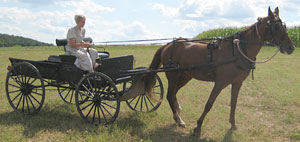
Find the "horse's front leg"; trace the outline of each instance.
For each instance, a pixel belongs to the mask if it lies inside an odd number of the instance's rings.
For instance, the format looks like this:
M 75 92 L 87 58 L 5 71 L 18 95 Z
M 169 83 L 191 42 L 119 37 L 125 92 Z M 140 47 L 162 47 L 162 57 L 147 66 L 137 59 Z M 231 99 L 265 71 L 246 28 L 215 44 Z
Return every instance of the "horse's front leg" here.
M 205 117 L 212 107 L 217 97 L 220 93 L 222 89 L 226 87 L 227 85 L 220 83 L 218 83 L 216 82 L 212 91 L 208 100 L 206 104 L 203 112 L 197 122 L 197 126 L 194 130 L 194 134 L 196 137 L 200 137 L 201 135 L 201 129 L 203 121 Z
M 242 82 L 238 82 L 240 83 L 234 83 L 232 84 L 231 93 L 231 107 L 230 116 L 229 120 L 231 124 L 231 128 L 232 130 L 236 130 L 237 128 L 235 124 L 235 112 L 238 96 L 239 92 L 242 85 Z

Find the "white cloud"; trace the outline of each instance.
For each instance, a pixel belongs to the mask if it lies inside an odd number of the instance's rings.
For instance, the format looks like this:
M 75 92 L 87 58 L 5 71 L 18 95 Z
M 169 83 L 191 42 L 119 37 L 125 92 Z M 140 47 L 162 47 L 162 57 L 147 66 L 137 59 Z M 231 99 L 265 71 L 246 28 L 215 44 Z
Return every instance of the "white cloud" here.
M 55 5 L 60 6 L 62 6 L 64 8 L 69 8 L 74 10 L 79 13 L 90 14 L 101 14 L 107 12 L 113 12 L 114 10 L 114 8 L 103 6 L 94 2 L 91 0 L 83 0 L 79 1 L 73 0 L 69 0 L 71 1 L 54 1 Z
M 244 26 L 252 24 L 256 21 L 257 17 L 263 16 L 267 16 L 268 8 L 270 4 L 273 11 L 276 6 L 279 6 L 281 19 L 289 26 L 300 25 L 299 21 L 300 11 L 299 13 L 300 6 L 298 0 L 221 0 L 187 0 L 175 1 L 172 5 L 163 1 L 160 3 L 148 3 L 144 5 L 140 5 L 138 9 L 129 9 L 140 13 L 131 15 L 123 11 L 133 2 L 127 2 L 128 5 L 116 6 L 116 1 L 109 1 L 101 2 L 94 0 L 48 0 L 47 2 L 42 0 L 0 0 L 0 31 L 5 33 L 24 36 L 46 42 L 54 43 L 55 38 L 65 38 L 68 28 L 75 26 L 74 17 L 75 14 L 85 14 L 87 18 L 86 24 L 87 36 L 91 36 L 96 41 L 117 40 L 142 39 L 168 37 L 192 37 L 203 31 L 215 28 L 224 27 Z M 140 15 L 147 15 L 147 17 L 143 17 Z M 178 3 L 177 7 L 174 3 Z M 159 15 L 156 15 L 158 10 Z
M 286 25 L 295 25 L 299 23 L 298 20 L 294 20 L 293 16 L 300 14 L 299 10 L 300 6 L 296 0 L 250 0 L 252 1 L 244 0 L 184 0 L 176 7 L 168 7 L 160 3 L 155 4 L 153 7 L 154 10 L 160 11 L 162 15 L 173 19 L 173 23 L 180 27 L 180 31 L 186 35 L 195 35 L 203 31 L 216 28 L 225 27 L 239 27 L 249 25 L 254 23 L 258 17 L 263 17 L 267 16 L 268 8 L 270 4 L 273 11 L 278 5 L 280 10 L 280 15 L 283 21 L 288 21 Z M 171 15 L 167 12 L 171 9 L 176 10 L 176 14 L 169 16 Z
M 87 18 L 91 17 L 95 18 L 99 18 L 102 13 L 107 12 L 111 12 L 115 9 L 108 7 L 102 6 L 90 0 L 86 0 L 74 2 L 73 0 L 69 1 L 64 1 L 52 0 L 51 3 L 58 9 L 53 11 L 44 10 L 38 11 L 30 10 L 26 8 L 12 7 L 0 7 L 1 14 L 0 17 L 0 24 L 5 26 L 0 26 L 0 31 L 5 33 L 27 37 L 50 43 L 54 43 L 55 38 L 65 38 L 67 30 L 71 27 L 75 25 L 74 19 L 73 18 L 75 14 L 81 13 L 86 14 Z M 36 0 L 26 0 L 25 2 L 30 3 Z M 64 12 L 58 11 L 61 9 L 65 9 Z
M 158 10 L 165 16 L 169 17 L 173 18 L 171 17 L 175 17 L 179 16 L 179 8 L 168 8 L 166 7 L 162 4 L 155 4 L 151 7 L 153 8 L 151 9 Z
M 93 20 L 90 22 L 94 24 L 92 24 L 86 23 L 86 28 L 87 32 L 86 35 L 92 37 L 94 41 L 103 41 L 120 40 L 141 39 L 145 39 L 162 37 L 162 35 L 158 33 L 150 31 L 142 22 L 138 21 L 134 21 L 128 24 L 126 24 L 121 21 L 108 21 L 106 20 L 100 21 Z

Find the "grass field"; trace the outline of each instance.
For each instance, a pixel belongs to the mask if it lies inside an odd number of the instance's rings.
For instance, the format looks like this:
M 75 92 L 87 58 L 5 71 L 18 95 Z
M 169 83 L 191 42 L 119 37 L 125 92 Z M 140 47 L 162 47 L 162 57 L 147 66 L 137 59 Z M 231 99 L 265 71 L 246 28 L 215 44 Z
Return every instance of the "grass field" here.
M 136 113 L 130 110 L 124 102 L 121 103 L 121 109 L 118 117 L 114 124 L 107 126 L 95 126 L 84 122 L 80 117 L 75 106 L 64 103 L 61 99 L 56 91 L 47 91 L 44 105 L 39 113 L 34 116 L 25 116 L 15 113 L 9 104 L 7 100 L 5 91 L 6 67 L 10 64 L 8 58 L 11 57 L 35 60 L 42 60 L 47 59 L 49 55 L 58 55 L 64 53 L 56 47 L 5 47 L 0 49 L 0 141 L 6 142 L 25 141 L 33 142 L 50 141 L 99 141 L 104 142 L 109 141 L 113 142 L 120 141 L 124 142 L 133 141 L 173 142 L 190 141 L 215 142 L 277 142 L 300 141 L 300 53 L 297 49 L 292 55 L 287 55 L 279 54 L 270 62 L 263 64 L 258 64 L 255 73 L 255 81 L 250 77 L 245 81 L 241 89 L 237 106 L 236 115 L 237 131 L 230 131 L 229 115 L 230 109 L 230 86 L 223 90 L 217 99 L 212 109 L 204 121 L 202 129 L 202 137 L 200 140 L 193 137 L 191 134 L 209 96 L 213 83 L 193 80 L 186 85 L 177 95 L 180 103 L 183 108 L 182 117 L 187 124 L 187 128 L 181 128 L 175 125 L 169 105 L 165 98 L 160 107 L 157 111 L 150 113 Z M 135 56 L 135 67 L 148 66 L 155 52 L 158 47 L 145 47 L 107 47 L 105 50 L 110 52 L 112 56 L 118 56 L 132 54 Z M 276 49 L 269 47 L 264 47 L 258 57 L 258 60 L 262 60 L 272 55 Z M 166 93 L 167 85 L 165 75 L 162 73 L 158 75 L 162 77 Z

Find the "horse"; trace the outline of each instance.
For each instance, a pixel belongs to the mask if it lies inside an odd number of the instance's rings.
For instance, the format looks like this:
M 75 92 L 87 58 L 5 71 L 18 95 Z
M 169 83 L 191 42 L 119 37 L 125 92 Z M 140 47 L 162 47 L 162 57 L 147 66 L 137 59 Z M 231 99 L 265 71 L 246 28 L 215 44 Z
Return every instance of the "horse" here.
M 217 40 L 218 46 L 216 49 L 212 49 L 208 48 L 209 44 L 201 42 L 181 40 L 171 42 L 159 48 L 156 52 L 148 69 L 153 70 L 159 69 L 163 64 L 163 68 L 174 67 L 186 67 L 196 65 L 210 65 L 192 70 L 182 70 L 165 72 L 168 82 L 167 100 L 173 113 L 173 118 L 178 125 L 185 128 L 185 123 L 180 116 L 181 108 L 176 97 L 177 92 L 193 78 L 202 81 L 207 81 L 214 82 L 214 86 L 207 101 L 203 112 L 197 122 L 197 126 L 193 132 L 196 137 L 200 137 L 202 124 L 204 119 L 212 107 L 217 97 L 224 88 L 231 84 L 231 107 L 229 119 L 231 125 L 230 129 L 235 130 L 237 129 L 235 122 L 235 111 L 239 92 L 244 80 L 247 78 L 255 62 L 256 57 L 265 42 L 271 43 L 279 47 L 279 51 L 282 53 L 292 54 L 295 48 L 290 38 L 287 33 L 285 24 L 281 20 L 279 16 L 279 10 L 277 6 L 273 13 L 269 7 L 268 12 L 268 16 L 259 18 L 257 22 L 234 35 Z M 155 81 L 155 78 L 156 72 L 146 75 L 144 85 L 146 91 L 151 99 L 155 97 L 151 94 L 151 89 Z M 211 55 L 211 51 L 213 51 L 210 64 L 208 62 L 208 55 Z M 221 63 L 216 65 L 211 63 Z

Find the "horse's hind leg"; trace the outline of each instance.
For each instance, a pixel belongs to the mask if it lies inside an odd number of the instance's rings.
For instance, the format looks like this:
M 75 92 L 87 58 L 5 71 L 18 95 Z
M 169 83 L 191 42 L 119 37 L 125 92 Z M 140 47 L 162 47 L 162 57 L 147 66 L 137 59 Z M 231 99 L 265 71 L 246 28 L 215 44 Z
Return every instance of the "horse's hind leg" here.
M 177 91 L 176 89 L 175 99 L 176 99 L 175 103 L 177 110 L 179 113 L 180 116 L 180 113 L 182 109 L 182 108 L 179 103 L 177 99 L 176 95 L 179 90 L 180 89 L 188 83 L 191 79 L 192 78 L 183 73 L 182 72 L 179 78 L 179 81 L 177 85 Z
M 187 76 L 182 73 L 176 72 L 172 72 L 174 73 L 166 73 L 166 75 L 168 79 L 168 86 L 169 84 L 167 96 L 168 101 L 173 113 L 173 117 L 176 123 L 178 123 L 179 126 L 184 127 L 185 127 L 185 122 L 181 119 L 180 114 L 181 108 L 177 100 L 176 95 L 179 89 L 185 85 L 191 78 Z

